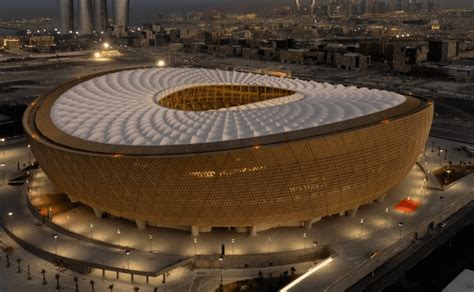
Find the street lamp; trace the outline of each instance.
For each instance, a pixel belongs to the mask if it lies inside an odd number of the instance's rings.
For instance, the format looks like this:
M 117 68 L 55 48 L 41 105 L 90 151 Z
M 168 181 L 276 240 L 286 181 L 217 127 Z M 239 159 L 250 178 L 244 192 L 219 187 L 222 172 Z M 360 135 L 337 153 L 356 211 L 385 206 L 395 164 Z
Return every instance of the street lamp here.
M 58 255 L 57 242 L 58 236 L 59 238 L 58 234 L 54 234 L 53 236 L 55 243 L 55 252 L 56 256 Z
M 404 223 L 400 221 L 398 224 L 399 228 L 399 239 L 401 245 L 402 232 L 402 229 L 404 225 Z
M 4 146 L 5 148 L 5 143 L 6 139 L 4 138 L 0 138 L 0 142 L 2 142 L 3 157 L 4 155 L 5 157 L 5 149 Z
M 148 236 L 150 241 L 150 251 L 152 254 L 153 250 L 153 238 L 152 234 L 148 234 L 150 235 Z
M 440 167 L 442 164 L 442 158 L 441 154 L 443 153 L 443 149 L 440 149 L 439 151 L 439 155 L 437 156 L 440 156 Z
M 127 249 L 125 252 L 127 260 L 127 267 L 128 271 L 130 269 L 129 258 L 130 254 L 131 254 L 130 250 Z
M 306 247 L 306 240 L 307 234 L 305 233 L 303 233 L 303 249 L 307 248 Z
M 221 253 L 221 255 L 219 255 L 219 260 L 221 264 L 220 286 L 220 291 L 223 291 L 223 261 L 224 257 Z
M 10 219 L 10 231 L 13 232 L 13 212 L 9 212 L 8 215 Z
M 117 243 L 119 244 L 116 244 L 120 246 L 120 236 L 121 232 L 120 229 L 117 229 Z
M 90 223 L 90 229 L 91 239 L 93 239 L 93 230 L 94 226 L 93 223 Z
M 271 250 L 271 242 L 272 238 L 270 237 L 268 237 L 268 251 L 270 254 Z
M 110 44 L 107 42 L 106 41 L 103 45 L 103 48 L 107 50 L 108 49 L 110 48 Z
M 385 218 L 385 226 L 388 226 L 388 215 L 389 209 L 387 206 L 385 209 L 385 215 L 386 213 Z
M 235 242 L 235 238 L 232 238 L 232 242 L 231 240 L 232 244 L 232 255 L 234 255 L 234 248 Z
M 70 216 L 68 215 L 66 216 L 67 222 L 67 228 L 69 232 L 70 230 Z
M 364 218 L 361 218 L 360 223 L 360 236 L 362 239 L 363 233 L 363 228 Z
M 197 252 L 197 238 L 193 238 L 194 250 L 194 255 L 196 258 Z
M 31 156 L 31 146 L 29 143 L 27 146 L 28 150 L 29 160 L 28 159 L 28 164 L 31 165 L 31 159 L 32 161 Z
M 6 185 L 5 184 L 5 180 L 4 169 L 6 165 L 5 163 L 0 163 L 0 167 L 2 168 L 2 186 Z
M 316 260 L 316 248 L 318 247 L 319 243 L 318 241 L 313 241 L 312 245 L 313 247 L 313 252 L 314 260 Z
M 165 65 L 166 67 L 166 64 L 164 60 L 158 60 L 156 64 L 158 66 L 156 67 L 163 68 Z

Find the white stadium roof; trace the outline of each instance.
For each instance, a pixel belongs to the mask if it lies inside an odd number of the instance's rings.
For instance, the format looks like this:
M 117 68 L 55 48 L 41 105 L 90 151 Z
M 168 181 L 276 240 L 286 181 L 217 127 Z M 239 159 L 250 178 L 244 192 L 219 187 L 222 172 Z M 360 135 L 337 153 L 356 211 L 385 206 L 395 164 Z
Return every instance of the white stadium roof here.
M 284 133 L 327 125 L 360 117 L 389 109 L 405 102 L 407 97 L 391 92 L 308 81 L 231 71 L 182 68 L 166 68 L 162 69 L 138 69 L 118 72 L 94 78 L 73 87 L 61 95 L 52 106 L 50 116 L 55 126 L 62 131 L 72 136 L 85 140 L 106 144 L 152 146 L 196 144 L 244 139 Z M 254 85 L 280 88 L 295 91 L 294 95 L 224 109 L 204 111 L 184 111 L 163 107 L 156 102 L 162 97 L 185 88 L 203 85 Z

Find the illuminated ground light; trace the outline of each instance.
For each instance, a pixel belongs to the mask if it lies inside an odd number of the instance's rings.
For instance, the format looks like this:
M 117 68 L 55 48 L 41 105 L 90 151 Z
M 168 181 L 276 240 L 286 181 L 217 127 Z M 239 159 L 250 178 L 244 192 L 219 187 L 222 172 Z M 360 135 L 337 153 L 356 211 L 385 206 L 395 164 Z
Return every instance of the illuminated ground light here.
M 334 260 L 331 256 L 310 269 L 305 273 L 289 284 L 279 291 L 282 292 L 288 292 L 302 281 L 313 274 L 315 272 L 319 270 L 327 265 Z
M 419 200 L 415 200 L 410 198 L 406 198 L 402 200 L 395 206 L 395 209 L 401 212 L 407 213 L 411 213 L 415 211 L 420 207 L 421 203 Z

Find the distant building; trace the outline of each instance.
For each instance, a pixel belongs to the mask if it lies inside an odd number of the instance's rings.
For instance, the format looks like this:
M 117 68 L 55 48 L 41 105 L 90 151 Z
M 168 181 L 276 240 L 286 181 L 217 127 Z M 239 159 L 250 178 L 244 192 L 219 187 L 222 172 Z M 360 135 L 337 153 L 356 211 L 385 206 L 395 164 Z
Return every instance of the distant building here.
M 121 27 L 125 30 L 127 30 L 129 23 L 129 7 L 130 5 L 129 0 L 113 0 L 114 16 L 114 25 Z
M 19 50 L 19 49 L 21 45 L 20 40 L 17 38 L 4 38 L 3 41 L 3 47 L 7 50 Z
M 421 46 L 417 47 L 402 45 L 395 45 L 393 49 L 392 69 L 397 72 L 404 73 L 408 73 L 412 71 L 413 66 L 419 64 L 424 61 L 426 61 L 427 55 L 427 51 L 426 46 L 424 47 Z
M 92 4 L 91 0 L 79 0 L 79 33 L 82 35 L 88 35 L 92 34 L 93 30 L 93 19 L 92 8 Z
M 447 75 L 457 81 L 463 82 L 470 83 L 474 82 L 474 66 L 448 66 L 444 68 L 447 70 Z
M 105 32 L 108 25 L 107 0 L 93 0 L 93 5 L 94 9 L 93 13 L 94 17 L 94 29 L 97 33 L 104 32 Z
M 74 31 L 74 5 L 73 0 L 58 0 L 57 4 L 58 6 L 58 29 L 60 33 L 66 34 L 70 32 Z
M 36 47 L 34 48 L 41 47 L 50 47 L 55 46 L 55 40 L 54 36 L 44 35 L 46 36 L 31 36 L 27 38 L 26 37 L 25 44 L 26 46 L 31 47 Z
M 433 62 L 437 62 L 446 63 L 450 60 L 456 57 L 459 53 L 458 44 L 456 41 L 446 40 L 430 40 L 428 46 L 429 50 L 428 55 L 428 61 Z

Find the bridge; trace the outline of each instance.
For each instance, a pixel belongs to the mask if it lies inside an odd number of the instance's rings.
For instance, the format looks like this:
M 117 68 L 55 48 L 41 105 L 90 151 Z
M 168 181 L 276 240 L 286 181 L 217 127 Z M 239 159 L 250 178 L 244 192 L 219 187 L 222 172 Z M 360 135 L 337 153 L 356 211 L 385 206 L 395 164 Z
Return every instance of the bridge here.
M 55 23 L 54 21 L 41 21 L 43 22 L 37 21 L 39 22 L 29 22 L 22 24 L 13 24 L 10 22 L 0 22 L 0 29 L 22 30 L 26 30 L 28 29 L 32 30 L 43 29 L 49 29 L 54 27 Z

